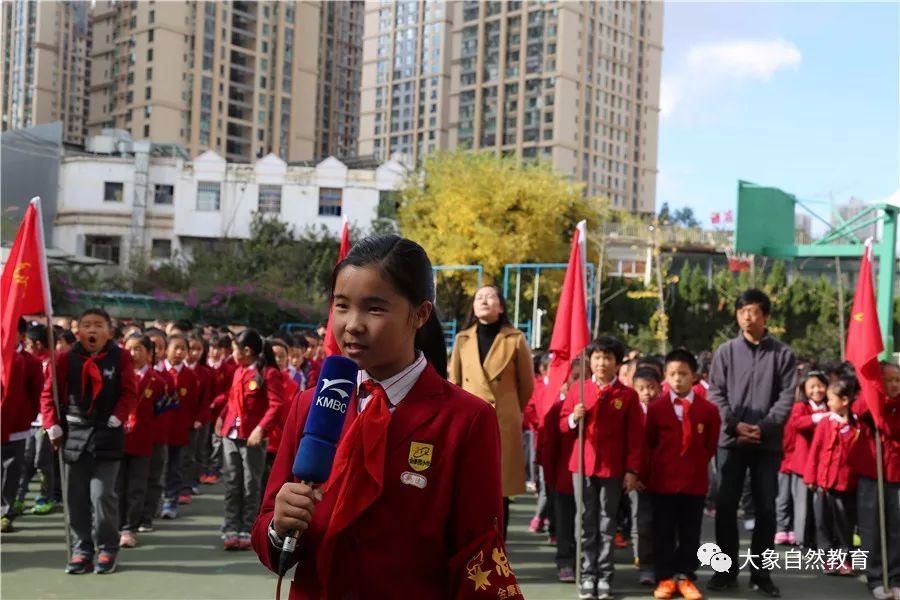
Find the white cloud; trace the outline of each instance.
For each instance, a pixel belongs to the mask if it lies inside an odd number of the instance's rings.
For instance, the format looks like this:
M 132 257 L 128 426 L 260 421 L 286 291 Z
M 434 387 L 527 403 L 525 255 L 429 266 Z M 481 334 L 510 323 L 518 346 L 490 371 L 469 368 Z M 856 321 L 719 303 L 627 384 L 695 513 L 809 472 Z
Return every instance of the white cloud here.
M 690 103 L 694 105 L 706 98 L 720 94 L 727 88 L 731 89 L 751 81 L 769 81 L 778 71 L 798 69 L 802 60 L 802 52 L 793 44 L 781 39 L 771 40 L 754 40 L 696 44 L 688 51 L 682 63 L 673 73 L 663 76 L 661 83 L 660 113 L 664 118 L 673 114 L 677 107 Z

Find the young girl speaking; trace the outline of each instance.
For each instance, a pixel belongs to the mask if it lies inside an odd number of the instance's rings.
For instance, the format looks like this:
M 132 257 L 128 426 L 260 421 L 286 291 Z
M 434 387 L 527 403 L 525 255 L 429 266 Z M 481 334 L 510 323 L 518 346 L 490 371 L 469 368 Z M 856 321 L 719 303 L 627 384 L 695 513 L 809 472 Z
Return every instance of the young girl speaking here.
M 502 507 L 499 433 L 496 415 L 488 404 L 446 381 L 446 350 L 435 308 L 431 263 L 420 245 L 394 235 L 369 237 L 356 244 L 332 274 L 333 331 L 343 353 L 359 364 L 358 388 L 349 401 L 344 428 L 329 481 L 317 490 L 292 480 L 291 469 L 314 393 L 309 389 L 292 405 L 253 534 L 253 545 L 263 564 L 277 570 L 284 536 L 291 531 L 301 531 L 296 552 L 297 567 L 290 591 L 290 598 L 424 598 L 497 597 L 501 585 L 508 598 L 520 595 L 501 540 Z

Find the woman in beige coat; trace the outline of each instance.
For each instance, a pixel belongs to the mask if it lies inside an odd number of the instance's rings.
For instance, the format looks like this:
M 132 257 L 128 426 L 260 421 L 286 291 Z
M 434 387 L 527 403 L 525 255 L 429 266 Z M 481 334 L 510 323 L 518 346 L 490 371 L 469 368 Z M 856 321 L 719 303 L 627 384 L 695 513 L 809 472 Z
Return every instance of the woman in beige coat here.
M 532 394 L 534 384 L 532 355 L 522 332 L 511 324 L 498 289 L 492 286 L 484 286 L 477 290 L 466 328 L 457 334 L 449 365 L 449 380 L 494 406 L 497 413 L 501 436 L 501 458 L 504 505 L 504 535 L 508 526 L 510 497 L 525 492 L 525 462 L 522 432 L 522 412 Z

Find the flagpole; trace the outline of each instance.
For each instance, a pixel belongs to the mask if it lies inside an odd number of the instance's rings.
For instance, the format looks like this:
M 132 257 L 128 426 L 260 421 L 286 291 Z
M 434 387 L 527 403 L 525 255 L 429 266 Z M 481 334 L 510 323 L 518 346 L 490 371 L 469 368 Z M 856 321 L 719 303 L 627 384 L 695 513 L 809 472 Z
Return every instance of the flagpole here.
M 55 337 L 53 329 L 53 313 L 49 282 L 49 267 L 46 260 L 46 247 L 40 197 L 34 197 L 30 202 L 35 205 L 40 239 L 39 244 L 44 256 L 44 263 L 41 273 L 42 285 L 46 300 L 46 310 L 48 322 L 48 336 L 50 359 L 50 369 L 51 383 L 54 407 L 60 426 L 66 436 L 67 424 L 62 414 L 58 391 L 58 384 L 55 342 Z M 57 466 L 60 476 L 65 533 L 66 551 L 67 561 L 72 550 L 69 512 L 68 508 L 67 473 L 64 467 L 63 454 L 61 450 L 54 449 L 57 459 Z
M 884 484 L 883 451 L 882 446 L 881 433 L 877 425 L 874 428 L 875 436 L 876 456 L 877 478 L 877 494 L 879 525 L 881 558 L 882 572 L 882 582 L 885 590 L 890 590 L 888 573 L 889 567 L 887 548 L 886 525 L 885 511 Z
M 575 577 L 578 586 L 581 581 L 582 559 L 583 505 L 584 467 L 584 416 L 578 420 L 578 447 L 577 474 L 575 490 L 576 508 L 576 526 L 575 530 L 576 544 L 576 558 Z M 584 404 L 585 396 L 585 370 L 586 352 L 584 348 L 581 353 L 580 368 L 580 403 Z

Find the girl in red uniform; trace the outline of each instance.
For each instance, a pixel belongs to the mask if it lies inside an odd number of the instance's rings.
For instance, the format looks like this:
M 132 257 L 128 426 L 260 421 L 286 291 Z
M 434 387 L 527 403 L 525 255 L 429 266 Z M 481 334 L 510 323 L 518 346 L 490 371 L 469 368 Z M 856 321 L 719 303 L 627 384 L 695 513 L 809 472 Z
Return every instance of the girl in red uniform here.
M 207 364 L 208 342 L 197 332 L 191 332 L 186 337 L 188 344 L 188 355 L 185 361 L 185 366 L 192 370 L 197 380 L 198 401 L 195 422 L 201 423 L 199 428 L 193 427 L 189 434 L 189 443 L 182 460 L 183 480 L 182 487 L 179 497 L 179 503 L 190 504 L 193 495 L 199 493 L 198 486 L 200 482 L 201 467 L 205 467 L 208 457 L 211 430 L 210 421 L 211 404 L 214 397 L 214 372 Z
M 277 366 L 283 378 L 283 400 L 275 425 L 267 439 L 265 466 L 261 482 L 260 491 L 261 497 L 264 492 L 281 439 L 283 431 L 282 425 L 285 421 L 291 405 L 295 397 L 300 390 L 300 386 L 292 379 L 289 369 L 290 362 L 289 355 L 290 350 L 287 344 L 282 338 L 272 337 L 270 341 Z
M 198 381 L 192 370 L 186 367 L 185 362 L 188 355 L 188 342 L 180 333 L 169 336 L 163 368 L 169 375 L 173 384 L 172 393 L 177 402 L 177 407 L 168 414 L 167 459 L 165 473 L 165 499 L 160 516 L 165 519 L 175 519 L 177 515 L 177 506 L 179 502 L 185 504 L 190 502 L 190 495 L 185 498 L 180 497 L 184 479 L 182 464 L 182 457 L 189 447 L 190 433 L 201 426 L 198 420 L 199 406 Z
M 250 548 L 250 532 L 260 504 L 260 484 L 265 464 L 266 440 L 276 426 L 283 401 L 283 376 L 277 368 L 271 347 L 254 329 L 246 329 L 238 335 L 233 345 L 233 354 L 239 366 L 235 372 L 227 403 L 218 429 L 222 437 L 225 481 L 225 525 L 223 543 L 225 550 Z
M 222 466 L 222 446 L 221 437 L 216 429 L 215 425 L 224 409 L 237 365 L 232 355 L 233 340 L 229 334 L 222 333 L 214 336 L 210 342 L 208 364 L 213 373 L 213 396 L 210 409 L 211 435 L 209 457 L 204 474 L 200 478 L 200 483 L 213 485 L 219 482 Z
M 119 469 L 118 479 L 120 547 L 134 547 L 137 543 L 136 535 L 141 524 L 154 446 L 155 408 L 167 391 L 167 380 L 153 368 L 153 344 L 148 337 L 140 333 L 133 333 L 126 339 L 125 348 L 131 355 L 138 384 L 137 402 L 129 414 L 125 424 L 125 437 L 124 456 Z
M 357 243 L 332 274 L 333 330 L 343 353 L 359 364 L 358 387 L 348 400 L 347 415 L 330 480 L 317 490 L 292 480 L 291 468 L 314 393 L 307 390 L 292 407 L 253 534 L 253 546 L 265 566 L 277 570 L 284 536 L 290 531 L 301 531 L 295 556 L 297 567 L 289 596 L 295 600 L 310 598 L 497 598 L 501 588 L 508 599 L 520 596 L 501 541 L 502 516 L 499 426 L 492 406 L 445 381 L 447 358 L 440 323 L 434 310 L 434 290 L 430 260 L 419 245 L 394 235 L 369 237 Z

